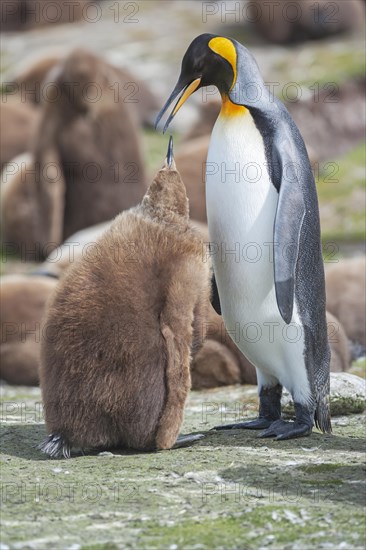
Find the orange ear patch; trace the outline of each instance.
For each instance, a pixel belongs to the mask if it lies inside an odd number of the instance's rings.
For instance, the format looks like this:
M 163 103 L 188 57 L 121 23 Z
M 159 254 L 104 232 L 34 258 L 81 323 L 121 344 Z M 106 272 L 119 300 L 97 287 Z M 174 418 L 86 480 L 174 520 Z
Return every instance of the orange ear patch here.
M 211 50 L 216 53 L 229 62 L 234 72 L 234 76 L 232 84 L 229 90 L 231 90 L 236 82 L 237 74 L 237 55 L 235 47 L 233 43 L 229 39 L 222 37 L 216 37 L 211 39 L 208 45 Z
M 229 62 L 233 70 L 234 76 L 230 89 L 231 92 L 236 82 L 237 76 L 237 53 L 234 45 L 231 40 L 223 37 L 216 37 L 211 39 L 208 45 L 212 51 L 216 53 Z M 247 111 L 245 106 L 234 104 L 227 95 L 222 95 L 222 108 L 220 114 L 220 116 L 228 117 L 244 115 Z

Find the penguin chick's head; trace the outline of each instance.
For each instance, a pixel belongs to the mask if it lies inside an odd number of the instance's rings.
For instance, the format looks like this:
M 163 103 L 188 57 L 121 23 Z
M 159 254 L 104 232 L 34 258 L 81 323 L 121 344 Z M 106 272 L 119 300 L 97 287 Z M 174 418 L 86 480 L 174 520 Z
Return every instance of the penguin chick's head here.
M 215 85 L 219 90 L 222 95 L 228 95 L 230 91 L 236 83 L 237 71 L 237 43 L 233 40 L 223 37 L 211 34 L 202 34 L 193 40 L 185 54 L 182 61 L 181 73 L 177 83 L 171 95 L 157 117 L 155 126 L 157 126 L 160 120 L 173 101 L 179 96 L 179 98 L 164 127 L 164 133 L 178 111 L 188 98 L 199 88 L 211 85 Z
M 175 162 L 173 156 L 173 141 L 171 136 L 169 142 L 168 151 L 163 168 L 159 170 L 153 181 L 149 187 L 143 199 L 141 206 L 144 214 L 148 215 L 153 219 L 160 222 L 171 223 L 186 226 L 189 220 L 189 205 L 185 187 L 180 175 L 176 168 Z

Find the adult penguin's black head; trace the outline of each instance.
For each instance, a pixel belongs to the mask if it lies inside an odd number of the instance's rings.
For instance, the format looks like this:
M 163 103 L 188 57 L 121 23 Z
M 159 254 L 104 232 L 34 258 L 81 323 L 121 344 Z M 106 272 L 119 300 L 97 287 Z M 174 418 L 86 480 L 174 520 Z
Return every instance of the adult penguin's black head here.
M 219 36 L 211 34 L 202 34 L 193 40 L 183 57 L 180 77 L 171 95 L 157 117 L 155 126 L 157 126 L 160 120 L 173 101 L 179 96 L 179 98 L 164 127 L 164 133 L 175 115 L 191 94 L 200 88 L 211 85 L 215 85 L 219 90 L 221 94 L 228 94 L 234 85 L 236 80 L 237 55 L 235 41 Z

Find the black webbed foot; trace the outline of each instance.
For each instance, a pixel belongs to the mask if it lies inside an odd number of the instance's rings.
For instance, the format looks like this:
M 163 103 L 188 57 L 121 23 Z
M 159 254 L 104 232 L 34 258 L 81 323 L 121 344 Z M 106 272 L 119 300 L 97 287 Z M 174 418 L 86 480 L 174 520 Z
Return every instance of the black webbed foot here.
M 311 434 L 314 421 L 314 413 L 312 409 L 298 403 L 295 403 L 295 408 L 296 420 L 293 422 L 288 422 L 281 419 L 272 423 L 270 427 L 257 436 L 261 438 L 267 438 L 272 437 L 278 440 L 284 440 L 307 436 Z
M 253 420 L 220 426 L 216 426 L 212 429 L 217 430 L 242 429 L 249 429 L 256 430 L 268 428 L 274 421 L 267 419 L 263 417 L 259 417 Z
M 305 436 L 310 435 L 312 431 L 312 427 L 307 424 L 302 424 L 296 421 L 294 422 L 288 422 L 281 420 L 279 420 L 273 423 L 272 423 L 270 427 L 263 432 L 258 435 L 259 438 L 267 438 L 272 437 L 278 440 L 283 440 L 296 438 Z

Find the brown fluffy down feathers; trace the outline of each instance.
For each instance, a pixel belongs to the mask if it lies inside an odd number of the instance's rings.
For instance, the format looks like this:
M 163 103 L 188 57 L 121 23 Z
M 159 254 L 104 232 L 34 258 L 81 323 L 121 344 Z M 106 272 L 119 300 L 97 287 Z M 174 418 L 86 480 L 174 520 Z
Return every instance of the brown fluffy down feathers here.
M 96 56 L 83 50 L 74 50 L 57 68 L 57 73 L 48 77 L 55 85 L 53 89 L 55 96 L 44 104 L 38 131 L 34 141 L 33 158 L 8 180 L 6 194 L 2 198 L 3 225 L 3 241 L 16 247 L 31 250 L 37 245 L 38 251 L 34 259 L 38 261 L 47 256 L 51 249 L 60 244 L 69 236 L 81 229 L 111 219 L 123 210 L 135 205 L 140 201 L 146 189 L 144 167 L 137 126 L 133 110 L 123 101 L 116 101 L 114 83 L 119 83 L 119 76 L 114 68 Z M 20 203 L 24 205 L 24 195 L 28 196 L 26 208 L 19 208 Z M 96 93 L 99 100 L 92 101 Z M 77 87 L 66 84 L 77 83 Z
M 41 356 L 41 382 L 48 433 L 61 435 L 63 444 L 89 448 L 128 447 L 138 449 L 169 448 L 175 443 L 183 418 L 184 405 L 190 386 L 190 352 L 201 345 L 210 289 L 209 265 L 202 261 L 202 241 L 196 230 L 189 226 L 187 193 L 177 171 L 164 168 L 153 181 L 140 206 L 119 215 L 86 257 L 67 270 L 58 287 L 48 310 L 45 329 L 48 337 L 43 340 Z

